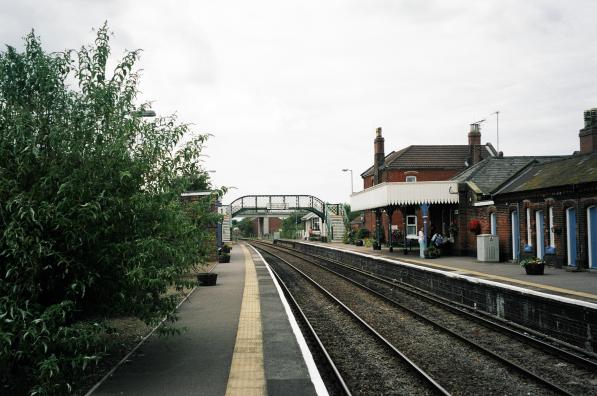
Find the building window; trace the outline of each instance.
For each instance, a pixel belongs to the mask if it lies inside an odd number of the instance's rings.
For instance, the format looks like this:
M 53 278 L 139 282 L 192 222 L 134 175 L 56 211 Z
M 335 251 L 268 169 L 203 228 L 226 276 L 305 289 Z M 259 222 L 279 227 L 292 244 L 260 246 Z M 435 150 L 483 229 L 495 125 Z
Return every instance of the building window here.
M 553 208 L 551 205 L 549 208 L 549 246 L 554 247 L 555 247 L 555 242 L 554 223 L 554 215 Z
M 532 237 L 531 218 L 531 210 L 532 209 L 528 208 L 526 210 L 526 216 L 527 236 L 527 245 L 532 246 Z
M 410 236 L 416 236 L 417 234 L 417 217 L 414 215 L 408 215 L 407 217 L 406 215 L 407 235 Z
M 311 221 L 311 229 L 314 231 L 320 231 L 319 218 L 312 218 Z
M 497 217 L 495 212 L 490 214 L 490 226 L 491 234 L 493 235 L 497 235 Z
M 416 176 L 406 176 L 406 182 L 416 182 L 417 180 Z

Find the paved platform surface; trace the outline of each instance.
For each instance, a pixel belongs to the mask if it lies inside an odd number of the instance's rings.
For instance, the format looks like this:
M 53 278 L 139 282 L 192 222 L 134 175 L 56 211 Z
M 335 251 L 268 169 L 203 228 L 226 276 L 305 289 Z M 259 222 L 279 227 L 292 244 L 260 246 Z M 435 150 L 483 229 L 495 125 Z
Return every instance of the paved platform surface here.
M 545 267 L 545 274 L 541 276 L 531 276 L 525 274 L 525 270 L 516 263 L 503 262 L 495 263 L 479 262 L 474 257 L 449 256 L 432 259 L 421 259 L 418 255 L 418 251 L 414 251 L 406 255 L 399 249 L 395 248 L 393 253 L 385 246 L 380 252 L 369 248 L 340 243 L 325 243 L 309 241 L 301 241 L 299 242 L 319 245 L 358 252 L 375 256 L 382 256 L 391 259 L 466 275 L 543 292 L 590 302 L 597 303 L 597 272 L 574 272 L 568 271 L 564 268 Z
M 217 285 L 210 287 L 197 287 L 190 297 L 179 309 L 179 325 L 187 330 L 178 336 L 166 337 L 152 336 L 110 377 L 97 388 L 93 395 L 297 395 L 316 395 L 308 369 L 284 308 L 270 274 L 258 255 L 249 247 L 243 244 L 236 244 L 232 250 L 230 263 L 218 264 L 214 270 L 218 274 Z

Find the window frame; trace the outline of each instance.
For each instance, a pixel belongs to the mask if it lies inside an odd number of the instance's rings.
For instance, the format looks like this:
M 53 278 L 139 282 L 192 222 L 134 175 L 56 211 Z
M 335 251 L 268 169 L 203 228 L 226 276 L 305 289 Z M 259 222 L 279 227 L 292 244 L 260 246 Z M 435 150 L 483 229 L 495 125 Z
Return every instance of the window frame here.
M 490 231 L 492 235 L 497 235 L 497 216 L 496 212 L 491 212 L 490 215 Z
M 417 222 L 417 216 L 415 215 L 407 215 L 406 218 L 406 228 L 407 236 L 417 236 L 418 231 Z M 414 227 L 414 233 L 409 233 L 409 227 Z M 412 224 L 408 223 L 410 222 L 408 221 L 412 219 L 414 219 L 414 223 Z
M 414 175 L 408 175 L 407 177 L 406 175 L 405 182 L 411 183 L 414 182 L 417 182 L 417 177 Z M 410 179 L 412 180 L 409 180 Z
M 548 210 L 549 226 L 549 246 L 551 247 L 555 247 L 555 242 L 554 221 L 554 213 L 553 206 L 549 206 Z
M 530 208 L 526 208 L 526 218 L 527 238 L 527 245 L 529 246 L 533 246 L 532 235 L 531 215 L 531 210 Z

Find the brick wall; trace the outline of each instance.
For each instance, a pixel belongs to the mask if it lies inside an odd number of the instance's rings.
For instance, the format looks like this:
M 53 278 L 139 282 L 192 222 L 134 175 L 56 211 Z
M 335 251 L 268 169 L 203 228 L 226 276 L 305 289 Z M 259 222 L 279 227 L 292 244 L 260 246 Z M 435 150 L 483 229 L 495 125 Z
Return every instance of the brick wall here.
M 406 176 L 416 176 L 418 182 L 423 181 L 431 181 L 448 180 L 457 174 L 462 171 L 462 169 L 458 170 L 432 169 L 424 170 L 412 171 L 392 170 L 394 169 L 388 171 L 384 173 L 385 178 L 384 180 L 391 182 L 406 182 Z
M 519 210 L 519 222 L 520 244 L 519 248 L 522 256 L 527 255 L 537 256 L 536 211 L 543 210 L 544 253 L 550 242 L 549 207 L 553 208 L 554 243 L 556 253 L 554 257 L 545 256 L 556 265 L 567 265 L 568 257 L 566 214 L 567 208 L 575 208 L 576 214 L 577 226 L 575 230 L 577 250 L 573 254 L 576 258 L 577 267 L 584 268 L 588 267 L 588 243 L 587 220 L 587 208 L 597 204 L 597 183 L 593 183 L 583 187 L 569 186 L 524 194 L 519 194 L 499 197 L 496 204 L 500 210 L 504 209 L 507 234 L 502 235 L 507 239 L 505 244 L 508 248 L 507 257 L 512 260 L 511 225 L 510 213 L 518 206 Z M 531 236 L 530 240 L 532 248 L 531 252 L 524 253 L 524 246 L 529 244 L 527 233 L 527 208 L 530 209 L 530 220 Z M 500 232 L 500 243 L 503 238 Z

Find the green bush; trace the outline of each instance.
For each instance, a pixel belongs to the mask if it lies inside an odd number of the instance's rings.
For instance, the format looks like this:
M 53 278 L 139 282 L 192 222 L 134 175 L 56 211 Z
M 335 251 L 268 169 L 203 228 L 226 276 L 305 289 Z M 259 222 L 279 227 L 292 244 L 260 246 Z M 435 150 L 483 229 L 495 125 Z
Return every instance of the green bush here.
M 156 325 L 165 315 L 171 323 L 175 318 L 171 313 L 177 302 L 175 296 L 164 296 L 168 286 L 184 286 L 180 278 L 194 264 L 203 260 L 211 243 L 207 226 L 217 219 L 208 200 L 187 205 L 182 204 L 179 197 L 183 191 L 209 187 L 209 177 L 197 164 L 206 135 L 194 136 L 180 143 L 190 130 L 173 117 L 158 117 L 148 122 L 140 116 L 147 104 L 138 104 L 137 77 L 134 67 L 139 51 L 128 52 L 109 76 L 105 67 L 110 53 L 108 28 L 99 28 L 94 46 L 61 53 L 45 53 L 33 32 L 26 37 L 23 53 L 11 47 L 0 53 L 0 241 L 0 382 L 4 385 L 0 393 L 63 394 L 70 392 L 89 365 L 98 361 L 105 351 L 100 338 L 104 330 L 103 319 L 118 315 L 132 315 Z
M 368 229 L 364 228 L 360 228 L 357 232 L 357 239 L 365 239 L 370 237 L 370 232 Z

